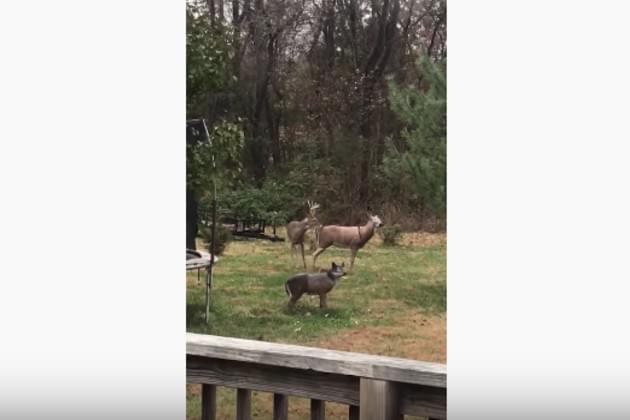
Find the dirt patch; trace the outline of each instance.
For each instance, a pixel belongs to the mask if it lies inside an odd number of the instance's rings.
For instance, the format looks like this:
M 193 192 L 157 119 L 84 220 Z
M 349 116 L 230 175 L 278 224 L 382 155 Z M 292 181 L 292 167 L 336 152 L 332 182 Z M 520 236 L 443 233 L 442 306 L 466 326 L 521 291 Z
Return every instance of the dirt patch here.
M 394 325 L 384 328 L 380 326 L 366 326 L 343 332 L 330 338 L 312 343 L 313 346 L 337 350 L 406 358 L 431 362 L 446 363 L 446 315 L 428 316 L 419 313 L 409 312 Z
M 189 393 L 193 396 L 197 397 L 201 395 L 201 390 L 202 386 L 198 384 L 187 384 L 187 389 Z
M 411 233 L 403 233 L 399 243 L 402 245 L 408 245 L 424 247 L 429 247 L 442 246 L 446 245 L 447 239 L 446 233 L 439 233 L 417 232 L 413 232 Z

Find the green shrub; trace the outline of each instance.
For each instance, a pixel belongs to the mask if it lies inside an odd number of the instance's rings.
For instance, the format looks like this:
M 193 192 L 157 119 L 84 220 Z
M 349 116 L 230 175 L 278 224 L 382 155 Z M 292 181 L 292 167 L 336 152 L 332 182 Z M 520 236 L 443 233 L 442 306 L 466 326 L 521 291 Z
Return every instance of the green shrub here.
M 215 246 L 216 250 L 216 255 L 221 255 L 224 251 L 228 243 L 228 242 L 232 240 L 232 235 L 230 230 L 224 226 L 218 225 L 216 232 Z M 212 226 L 201 228 L 202 236 L 204 240 L 208 245 L 208 249 L 210 247 L 212 236 Z
M 304 218 L 306 211 L 306 199 L 302 191 L 302 186 L 290 180 L 268 178 L 260 188 L 252 185 L 243 184 L 238 188 L 223 192 L 218 201 L 220 213 L 243 219 L 253 219 L 260 218 L 265 220 L 268 225 L 282 226 L 289 221 Z
M 382 238 L 384 246 L 396 246 L 398 241 L 401 237 L 402 231 L 401 227 L 398 225 L 393 225 L 389 226 L 384 226 L 378 229 L 378 235 Z

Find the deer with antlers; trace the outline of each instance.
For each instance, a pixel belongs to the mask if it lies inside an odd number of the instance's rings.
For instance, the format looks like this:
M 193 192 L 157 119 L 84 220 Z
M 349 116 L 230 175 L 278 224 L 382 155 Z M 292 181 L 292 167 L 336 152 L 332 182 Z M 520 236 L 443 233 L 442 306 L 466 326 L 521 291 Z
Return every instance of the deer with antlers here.
M 377 228 L 383 225 L 382 221 L 378 216 L 368 213 L 369 220 L 364 226 L 345 226 L 333 225 L 323 226 L 318 229 L 317 242 L 317 248 L 313 255 L 313 268 L 315 268 L 317 257 L 332 245 L 344 248 L 350 248 L 351 252 L 350 271 L 352 271 L 354 260 L 358 251 L 372 238 Z
M 291 247 L 292 256 L 297 253 L 297 247 L 301 248 L 301 253 L 304 266 L 306 270 L 306 264 L 304 254 L 304 240 L 306 231 L 310 228 L 318 228 L 319 223 L 315 215 L 316 210 L 320 207 L 318 203 L 313 202 L 309 200 L 307 203 L 309 210 L 308 216 L 299 221 L 292 221 L 288 223 L 286 228 L 288 237 Z

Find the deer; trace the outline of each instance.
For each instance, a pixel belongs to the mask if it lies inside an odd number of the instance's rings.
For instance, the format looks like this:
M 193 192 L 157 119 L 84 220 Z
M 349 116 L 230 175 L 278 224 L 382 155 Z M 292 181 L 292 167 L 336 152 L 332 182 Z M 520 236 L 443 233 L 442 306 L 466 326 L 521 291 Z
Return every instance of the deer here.
M 344 268 L 344 264 L 338 265 L 333 262 L 331 268 L 322 273 L 304 273 L 298 274 L 288 279 L 285 283 L 285 291 L 289 299 L 288 306 L 291 310 L 297 301 L 303 294 L 314 295 L 319 295 L 320 299 L 320 308 L 327 308 L 327 303 L 326 298 L 328 293 L 335 287 L 338 279 L 345 275 Z
M 297 253 L 297 247 L 301 248 L 301 252 L 304 268 L 306 270 L 306 264 L 304 254 L 304 239 L 306 231 L 310 228 L 317 227 L 319 223 L 315 215 L 316 210 L 321 206 L 317 203 L 308 200 L 307 204 L 309 208 L 309 215 L 302 220 L 289 222 L 286 227 L 288 239 L 290 243 L 292 256 Z
M 355 258 L 357 253 L 373 236 L 377 228 L 384 224 L 379 217 L 368 213 L 369 219 L 365 225 L 361 226 L 350 226 L 330 225 L 319 227 L 317 234 L 317 248 L 313 254 L 313 268 L 315 268 L 316 261 L 319 255 L 332 245 L 339 247 L 351 249 L 351 256 L 349 272 L 352 272 Z

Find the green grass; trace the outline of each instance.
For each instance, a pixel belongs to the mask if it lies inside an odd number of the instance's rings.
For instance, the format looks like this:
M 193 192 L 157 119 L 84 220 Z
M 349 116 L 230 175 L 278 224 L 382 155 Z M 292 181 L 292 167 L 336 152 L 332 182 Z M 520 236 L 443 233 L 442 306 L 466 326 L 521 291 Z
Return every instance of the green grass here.
M 289 311 L 286 306 L 287 299 L 283 285 L 290 276 L 303 271 L 291 257 L 287 243 L 255 241 L 235 241 L 229 245 L 227 250 L 216 266 L 211 301 L 209 324 L 204 323 L 205 305 L 205 286 L 196 286 L 196 273 L 189 273 L 187 300 L 187 331 L 193 332 L 264 340 L 301 343 L 361 324 L 375 324 L 384 325 L 395 320 L 400 313 L 413 309 L 427 314 L 444 313 L 446 309 L 445 248 L 441 246 L 426 248 L 409 246 L 387 247 L 372 245 L 360 251 L 355 262 L 354 272 L 343 277 L 328 297 L 328 309 L 319 309 L 318 297 L 303 296 L 294 311 Z M 330 248 L 319 257 L 318 266 L 327 268 L 332 261 L 349 263 L 349 250 Z M 386 306 L 384 313 L 370 311 L 371 305 Z M 312 260 L 307 256 L 309 268 Z

